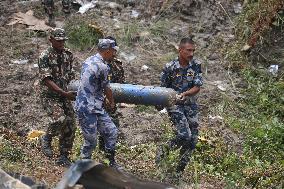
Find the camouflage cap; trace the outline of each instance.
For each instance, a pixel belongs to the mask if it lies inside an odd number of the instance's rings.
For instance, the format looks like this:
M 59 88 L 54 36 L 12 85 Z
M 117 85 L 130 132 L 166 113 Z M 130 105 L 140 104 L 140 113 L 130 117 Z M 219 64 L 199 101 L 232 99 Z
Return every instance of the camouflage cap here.
M 61 28 L 55 28 L 53 29 L 52 29 L 50 33 L 50 37 L 54 38 L 56 40 L 68 40 L 67 36 L 66 38 L 65 30 Z
M 99 39 L 98 48 L 99 49 L 103 49 L 101 50 L 105 49 L 109 49 L 112 48 L 116 50 L 120 49 L 119 48 L 116 44 L 117 43 L 113 40 L 109 39 Z

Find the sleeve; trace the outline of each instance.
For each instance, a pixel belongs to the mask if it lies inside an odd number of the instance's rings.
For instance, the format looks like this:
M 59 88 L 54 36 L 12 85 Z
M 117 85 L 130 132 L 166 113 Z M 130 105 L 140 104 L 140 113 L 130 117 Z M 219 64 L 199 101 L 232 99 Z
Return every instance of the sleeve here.
M 42 81 L 46 78 L 48 77 L 52 77 L 52 70 L 49 65 L 49 61 L 48 54 L 44 52 L 43 52 L 39 58 L 38 61 L 39 73 L 39 77 L 40 81 Z
M 165 87 L 170 88 L 171 86 L 171 73 L 169 68 L 168 65 L 166 65 L 163 70 L 161 74 L 161 78 L 160 79 L 161 83 L 161 87 Z
M 75 78 L 75 71 L 73 67 L 74 63 L 76 63 L 76 61 L 72 53 L 70 55 L 70 63 L 69 61 L 70 65 L 70 73 L 68 74 L 69 76 L 69 81 L 76 79 Z
M 102 88 L 104 88 L 109 87 L 110 83 L 108 75 L 109 73 L 109 68 L 108 66 L 104 66 L 100 71 L 99 77 L 100 77 L 101 84 Z
M 100 65 L 101 66 L 96 65 L 96 71 L 94 72 L 94 76 L 96 80 L 100 82 L 102 88 L 110 87 L 109 86 L 109 82 L 110 84 L 108 77 L 109 68 L 108 66 L 104 66 Z
M 202 75 L 201 64 L 198 62 L 197 61 L 195 68 L 195 72 L 194 76 L 193 81 L 194 86 L 198 86 L 199 87 L 203 85 L 203 80 Z

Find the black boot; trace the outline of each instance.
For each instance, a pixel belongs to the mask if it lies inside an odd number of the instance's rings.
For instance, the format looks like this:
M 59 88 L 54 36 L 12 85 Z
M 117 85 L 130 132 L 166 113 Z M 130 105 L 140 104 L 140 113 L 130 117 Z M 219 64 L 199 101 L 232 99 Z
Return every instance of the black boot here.
M 70 159 L 69 160 L 68 156 L 69 155 L 63 154 L 61 155 L 60 155 L 56 162 L 57 165 L 59 166 L 70 167 L 72 163 Z
M 106 157 L 109 161 L 109 166 L 117 170 L 123 170 L 123 169 L 115 160 L 115 150 L 110 150 L 106 151 Z
M 188 146 L 182 146 L 182 148 L 180 150 L 180 160 L 177 167 L 176 171 L 178 174 L 182 174 L 184 172 L 185 168 L 189 162 L 190 161 L 190 157 L 192 152 L 192 148 L 191 150 L 190 146 L 186 145 Z
M 100 151 L 104 151 L 105 149 L 105 144 L 104 139 L 102 135 L 99 135 L 98 138 L 99 149 Z
M 157 148 L 156 157 L 155 161 L 157 165 L 163 160 L 161 159 L 164 159 L 167 155 L 168 157 L 169 151 L 169 146 L 167 145 L 162 145 Z
M 50 158 L 53 156 L 52 148 L 51 145 L 52 137 L 49 135 L 46 135 L 42 136 L 40 140 L 41 140 L 41 148 L 44 155 Z
M 180 141 L 179 139 L 175 138 L 169 141 L 164 145 L 159 146 L 157 149 L 156 156 L 156 161 L 155 159 L 156 164 L 159 164 L 162 160 L 164 158 L 169 155 L 170 150 L 174 150 L 180 147 L 181 146 Z

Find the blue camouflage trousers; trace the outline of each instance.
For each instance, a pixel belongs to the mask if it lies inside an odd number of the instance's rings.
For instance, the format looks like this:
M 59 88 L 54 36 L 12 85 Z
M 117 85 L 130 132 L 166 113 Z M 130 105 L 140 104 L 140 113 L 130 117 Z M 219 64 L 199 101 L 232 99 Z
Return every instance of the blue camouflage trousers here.
M 198 141 L 198 113 L 197 106 L 195 105 L 177 105 L 175 106 L 167 109 L 171 120 L 174 125 L 176 130 L 175 135 L 175 137 L 169 142 L 168 146 L 172 149 L 176 149 L 181 147 L 180 152 L 180 161 L 179 166 L 181 166 L 183 170 L 184 168 L 188 162 L 193 149 L 195 149 L 196 145 Z
M 106 151 L 110 151 L 115 150 L 115 146 L 117 141 L 118 130 L 114 123 L 112 121 L 109 115 L 104 111 L 103 112 L 105 113 L 98 113 L 80 112 L 81 111 L 77 112 L 79 120 L 80 127 L 83 135 L 84 141 L 84 143 L 81 149 L 81 158 L 83 158 L 90 159 L 93 151 L 95 148 L 97 144 L 97 130 L 103 138 L 105 142 L 105 149 Z

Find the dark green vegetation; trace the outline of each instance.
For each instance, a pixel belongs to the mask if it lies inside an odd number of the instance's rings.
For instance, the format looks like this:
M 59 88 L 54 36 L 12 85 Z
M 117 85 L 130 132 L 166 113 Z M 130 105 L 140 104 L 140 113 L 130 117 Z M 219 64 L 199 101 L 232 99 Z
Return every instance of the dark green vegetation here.
M 284 66 L 284 57 L 283 34 L 284 26 L 283 1 L 276 0 L 260 1 L 248 1 L 244 11 L 241 16 L 237 19 L 237 31 L 238 41 L 233 45 L 225 49 L 230 64 L 228 66 L 238 72 L 243 81 L 239 85 L 240 95 L 236 98 L 232 99 L 226 95 L 223 96 L 223 102 L 215 109 L 224 116 L 225 126 L 235 132 L 242 139 L 241 146 L 232 146 L 223 141 L 218 132 L 208 129 L 201 134 L 210 139 L 209 142 L 199 143 L 198 149 L 194 156 L 194 162 L 190 167 L 190 172 L 194 173 L 196 169 L 202 173 L 220 178 L 225 179 L 228 188 L 284 188 L 284 98 L 283 94 L 284 90 L 283 71 L 279 71 L 277 75 L 273 75 L 269 73 L 267 68 L 272 64 L 279 65 L 280 68 Z M 245 44 L 249 44 L 253 48 L 245 52 L 239 51 Z
M 98 43 L 98 39 L 102 38 L 103 37 L 103 33 L 99 27 L 97 26 L 96 22 L 93 21 L 89 19 L 88 20 L 83 17 L 76 16 L 72 16 L 66 24 L 65 27 L 67 34 L 69 38 L 67 45 L 71 48 L 83 51 L 91 48 L 95 46 L 94 45 Z

